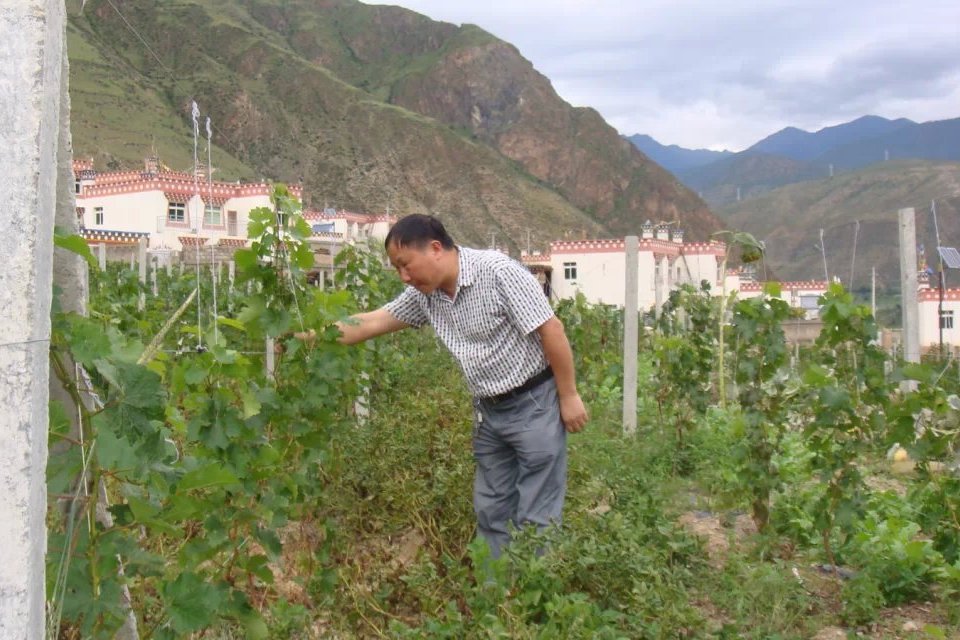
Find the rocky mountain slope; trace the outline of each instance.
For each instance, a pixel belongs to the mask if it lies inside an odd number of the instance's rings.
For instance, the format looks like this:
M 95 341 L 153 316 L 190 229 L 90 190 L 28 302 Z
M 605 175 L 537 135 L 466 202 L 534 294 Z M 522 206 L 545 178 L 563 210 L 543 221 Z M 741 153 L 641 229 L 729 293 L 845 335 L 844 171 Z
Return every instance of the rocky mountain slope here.
M 123 16 L 105 0 L 87 0 L 83 11 L 68 3 L 75 155 L 96 155 L 98 163 L 131 166 L 154 147 L 168 165 L 186 167 L 193 161 L 189 103 L 194 98 L 214 122 L 214 163 L 221 177 L 303 180 L 307 204 L 394 213 L 428 212 L 440 216 L 465 243 L 486 244 L 493 233 L 510 248 L 525 247 L 528 229 L 535 249 L 556 238 L 634 234 L 644 220 L 678 220 L 692 239 L 704 239 L 721 225 L 701 199 L 625 141 L 592 110 L 572 108 L 514 47 L 474 27 L 440 23 L 401 8 L 365 5 L 353 0 L 180 0 L 174 4 L 133 0 L 116 4 Z

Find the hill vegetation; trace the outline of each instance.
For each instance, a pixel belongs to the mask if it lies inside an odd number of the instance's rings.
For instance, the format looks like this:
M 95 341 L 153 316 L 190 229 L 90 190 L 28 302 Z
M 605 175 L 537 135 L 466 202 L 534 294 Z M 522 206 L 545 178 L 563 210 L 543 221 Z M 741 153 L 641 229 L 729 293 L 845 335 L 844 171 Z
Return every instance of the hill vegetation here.
M 81 13 L 77 1 L 71 1 L 68 39 L 75 155 L 95 157 L 101 167 L 135 166 L 154 149 L 168 165 L 183 169 L 192 163 L 191 100 L 195 99 L 214 124 L 213 164 L 220 178 L 303 180 L 308 207 L 334 206 L 358 211 L 437 214 L 464 243 L 487 244 L 492 232 L 509 248 L 525 247 L 528 230 L 535 248 L 557 238 L 635 234 L 643 220 L 679 221 L 692 239 L 703 239 L 719 227 L 719 222 L 696 195 L 626 142 L 592 110 L 572 108 L 514 47 L 473 26 L 441 23 L 397 7 L 364 5 L 354 0 L 185 0 L 175 3 L 126 3 L 121 17 L 111 2 L 87 0 Z
M 960 246 L 960 164 L 916 161 L 890 161 L 856 172 L 784 186 L 754 198 L 725 206 L 717 211 L 730 227 L 747 231 L 766 242 L 768 267 L 784 279 L 823 279 L 823 257 L 819 248 L 819 230 L 823 228 L 829 275 L 838 277 L 847 285 L 856 289 L 869 288 L 872 267 L 877 268 L 878 288 L 899 289 L 897 210 L 907 207 L 916 208 L 917 240 L 925 246 L 928 260 L 932 264 L 935 259 L 936 238 L 930 202 L 936 201 L 941 242 L 945 246 Z

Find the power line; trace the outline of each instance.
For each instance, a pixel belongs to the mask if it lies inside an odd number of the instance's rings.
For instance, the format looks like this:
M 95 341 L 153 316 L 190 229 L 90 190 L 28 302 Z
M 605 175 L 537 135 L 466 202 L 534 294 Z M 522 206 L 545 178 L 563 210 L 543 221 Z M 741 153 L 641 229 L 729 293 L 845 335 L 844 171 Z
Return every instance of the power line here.
M 106 0 L 129 29 L 140 41 L 161 67 L 168 75 L 173 76 L 173 72 L 168 68 L 140 34 L 132 25 L 120 11 L 118 7 L 114 4 L 113 0 Z
M 143 37 L 123 14 L 112 0 L 106 0 L 127 27 L 143 45 L 165 73 L 175 89 L 186 92 L 177 80 L 173 71 L 167 66 L 150 46 Z M 229 146 L 235 154 L 237 151 L 236 146 L 223 131 L 214 125 L 213 127 L 221 138 Z M 142 75 L 148 75 L 138 69 L 137 71 Z M 82 12 L 83 6 L 80 7 Z

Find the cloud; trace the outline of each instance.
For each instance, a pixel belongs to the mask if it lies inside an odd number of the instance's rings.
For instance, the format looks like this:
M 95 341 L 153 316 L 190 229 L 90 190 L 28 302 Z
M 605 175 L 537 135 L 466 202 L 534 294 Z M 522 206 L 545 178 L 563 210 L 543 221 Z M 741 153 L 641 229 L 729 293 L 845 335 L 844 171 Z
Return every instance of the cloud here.
M 641 2 L 566 0 L 486 0 L 482 3 L 451 0 L 403 0 L 400 4 L 436 19 L 457 23 L 471 22 L 514 44 L 551 81 L 560 95 L 573 105 L 594 107 L 623 134 L 648 133 L 663 143 L 697 147 L 741 149 L 788 125 L 814 130 L 868 114 L 924 120 L 959 117 L 960 45 L 955 33 L 960 20 L 960 2 L 933 0 L 905 3 L 898 0 L 782 1 L 759 3 L 736 0 L 720 3 L 686 0 L 647 0 Z

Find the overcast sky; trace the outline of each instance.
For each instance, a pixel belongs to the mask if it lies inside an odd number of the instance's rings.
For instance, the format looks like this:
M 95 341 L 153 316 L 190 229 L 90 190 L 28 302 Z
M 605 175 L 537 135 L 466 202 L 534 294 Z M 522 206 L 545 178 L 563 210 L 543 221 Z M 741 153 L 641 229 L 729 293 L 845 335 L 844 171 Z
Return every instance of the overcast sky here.
M 549 79 L 560 96 L 575 106 L 594 106 L 621 134 L 647 133 L 663 144 L 678 144 L 684 147 L 739 150 L 788 125 L 812 131 L 869 114 L 891 118 L 906 117 L 919 122 L 960 117 L 960 0 L 832 0 L 828 1 L 718 0 L 408 0 L 375 4 L 399 4 L 435 19 L 459 24 L 472 23 L 511 43 Z

